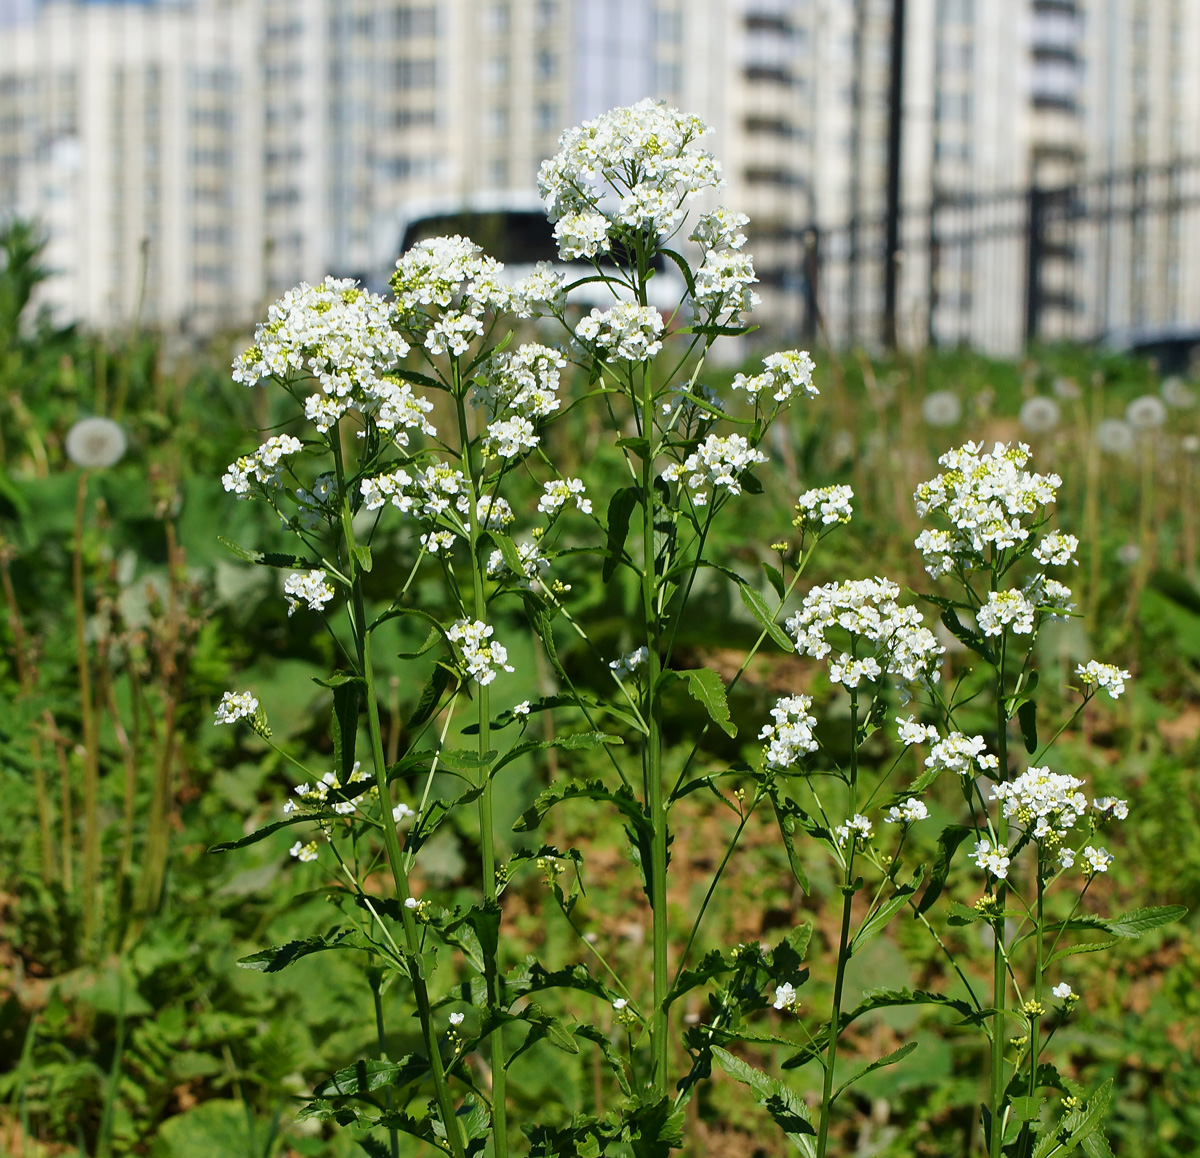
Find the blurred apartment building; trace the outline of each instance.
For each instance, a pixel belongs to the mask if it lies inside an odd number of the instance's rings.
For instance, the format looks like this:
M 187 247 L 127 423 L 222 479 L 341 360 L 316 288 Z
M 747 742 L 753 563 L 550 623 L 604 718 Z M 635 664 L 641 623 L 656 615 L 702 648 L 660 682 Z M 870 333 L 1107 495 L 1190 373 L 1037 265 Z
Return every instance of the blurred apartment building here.
M 48 301 L 60 314 L 100 328 L 142 322 L 199 334 L 247 323 L 288 286 L 332 272 L 381 280 L 395 258 L 404 214 L 414 206 L 531 203 L 536 172 L 564 127 L 649 94 L 700 114 L 716 129 L 709 143 L 726 167 L 724 202 L 747 213 L 765 301 L 764 324 L 785 336 L 822 322 L 835 341 L 879 340 L 894 0 L 124 0 L 0 0 L 0 212 L 38 216 L 50 233 Z M 1161 167 L 1200 153 L 1200 3 L 1194 0 L 906 0 L 898 324 L 905 343 L 967 340 L 996 351 L 1015 351 L 1027 332 L 1029 186 L 1062 189 L 1099 170 Z M 1195 212 L 1153 222 L 1105 255 L 1056 236 L 1057 202 L 1047 199 L 1037 286 L 1046 318 L 1071 318 L 1079 307 L 1059 285 L 1142 263 L 1146 315 L 1200 318 L 1200 223 Z

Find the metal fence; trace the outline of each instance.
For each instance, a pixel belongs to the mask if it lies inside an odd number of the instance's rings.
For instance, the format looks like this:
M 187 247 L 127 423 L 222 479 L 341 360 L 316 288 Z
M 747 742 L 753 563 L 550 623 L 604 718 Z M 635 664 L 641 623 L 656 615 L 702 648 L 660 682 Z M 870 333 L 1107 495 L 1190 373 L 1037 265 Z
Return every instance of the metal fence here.
M 1088 175 L 1072 183 L 984 193 L 941 193 L 928 206 L 901 211 L 896 332 L 906 346 L 966 344 L 996 354 L 1012 354 L 1034 341 L 1087 340 L 1134 328 L 1200 323 L 1200 158 Z M 834 345 L 881 344 L 886 330 L 884 286 L 886 218 L 856 220 L 830 230 L 808 229 L 800 284 L 809 334 L 823 327 Z

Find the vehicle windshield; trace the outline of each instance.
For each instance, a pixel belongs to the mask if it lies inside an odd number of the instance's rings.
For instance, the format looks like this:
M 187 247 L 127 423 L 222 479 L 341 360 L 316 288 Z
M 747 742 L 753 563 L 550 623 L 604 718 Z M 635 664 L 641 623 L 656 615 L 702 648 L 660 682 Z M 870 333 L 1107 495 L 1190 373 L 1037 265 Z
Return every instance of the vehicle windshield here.
M 484 253 L 508 265 L 529 265 L 539 262 L 560 263 L 552 224 L 538 211 L 499 210 L 495 211 L 466 211 L 423 216 L 411 222 L 404 233 L 401 249 L 404 253 L 418 243 L 435 237 L 458 235 L 467 237 L 483 248 Z M 662 256 L 657 254 L 652 266 L 661 272 L 665 264 Z M 619 256 L 616 265 L 626 264 Z

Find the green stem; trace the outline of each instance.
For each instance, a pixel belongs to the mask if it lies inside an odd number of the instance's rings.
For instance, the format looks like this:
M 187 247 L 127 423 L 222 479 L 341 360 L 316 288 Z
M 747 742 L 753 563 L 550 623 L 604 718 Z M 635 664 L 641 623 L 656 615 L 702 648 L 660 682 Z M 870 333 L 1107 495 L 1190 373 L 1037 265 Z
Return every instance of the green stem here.
M 486 622 L 487 609 L 479 551 L 480 545 L 479 505 L 480 495 L 479 475 L 471 451 L 459 366 L 456 360 L 452 368 L 463 462 L 468 478 L 470 507 L 468 513 L 468 525 L 475 620 Z M 490 1034 L 494 1158 L 507 1158 L 506 1057 L 501 1026 Z M 493 780 L 489 769 L 485 767 L 483 789 L 479 802 L 479 814 L 484 898 L 489 905 L 497 905 L 497 885 L 493 806 Z M 479 682 L 475 691 L 478 752 L 481 759 L 490 749 L 490 699 L 488 685 Z M 489 1008 L 499 1012 L 499 984 L 497 959 L 485 959 L 485 982 Z
M 368 977 L 372 992 L 379 1057 L 380 1062 L 388 1062 L 381 989 L 382 971 L 375 963 L 372 954 L 368 967 Z M 395 1127 L 389 1127 L 389 1147 L 391 1158 L 399 1158 L 399 1135 Z M 393 1107 L 393 1092 L 389 1089 L 385 1089 L 385 1106 L 390 1111 Z
M 1001 1158 L 1002 1129 L 1001 1114 L 1005 1091 L 1004 1068 L 1004 1016 L 1007 992 L 1005 945 L 1005 918 L 999 915 L 992 922 L 994 939 L 993 958 L 993 1013 L 991 1052 L 991 1101 L 990 1158 Z M 1000 649 L 996 683 L 996 694 L 998 774 L 1002 782 L 1008 777 L 1007 743 L 1007 721 L 1004 690 L 1004 670 L 1007 636 L 1003 636 Z M 998 842 L 1007 844 L 1007 823 L 1001 814 L 996 821 Z M 998 910 L 1003 910 L 1007 889 L 1002 879 L 997 885 L 995 900 Z
M 396 822 L 393 816 L 383 745 L 379 708 L 374 684 L 361 575 L 354 553 L 355 542 L 339 438 L 336 429 L 330 439 L 335 459 L 339 491 L 342 497 L 342 527 L 345 540 L 348 567 L 352 576 L 351 596 L 352 624 L 360 674 L 365 684 L 369 734 L 387 858 L 401 915 L 408 961 L 408 970 L 425 1042 L 437 1102 L 453 1158 L 466 1157 L 433 1021 L 427 985 L 421 971 L 421 938 L 413 912 L 405 903 L 411 895 L 408 876 L 404 869 Z
M 828 1050 L 825 1062 L 816 1158 L 825 1158 L 832 1110 L 831 1100 L 835 1075 L 845 974 L 850 957 L 850 929 L 853 900 L 853 874 L 855 847 L 857 835 L 852 829 L 847 839 L 849 850 L 846 858 L 842 890 L 843 894 L 843 907 L 834 990 L 828 1037 Z M 851 760 L 849 786 L 848 814 L 852 818 L 857 810 L 858 742 L 858 698 L 856 690 L 851 690 Z

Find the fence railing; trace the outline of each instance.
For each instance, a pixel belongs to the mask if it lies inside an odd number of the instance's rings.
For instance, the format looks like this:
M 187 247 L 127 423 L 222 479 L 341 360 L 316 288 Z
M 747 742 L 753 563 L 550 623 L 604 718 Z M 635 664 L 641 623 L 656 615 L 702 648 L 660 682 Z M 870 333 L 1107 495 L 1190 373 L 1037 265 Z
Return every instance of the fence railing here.
M 980 193 L 940 193 L 930 204 L 901 212 L 896 328 L 902 345 L 966 345 L 997 353 L 1011 353 L 1039 340 L 1090 341 L 1119 330 L 1200 322 L 1200 158 L 1086 175 L 1071 183 Z M 800 280 L 806 329 L 813 337 L 822 324 L 834 345 L 882 343 L 886 328 L 884 287 L 886 220 L 882 217 L 852 221 L 833 229 L 806 230 Z

